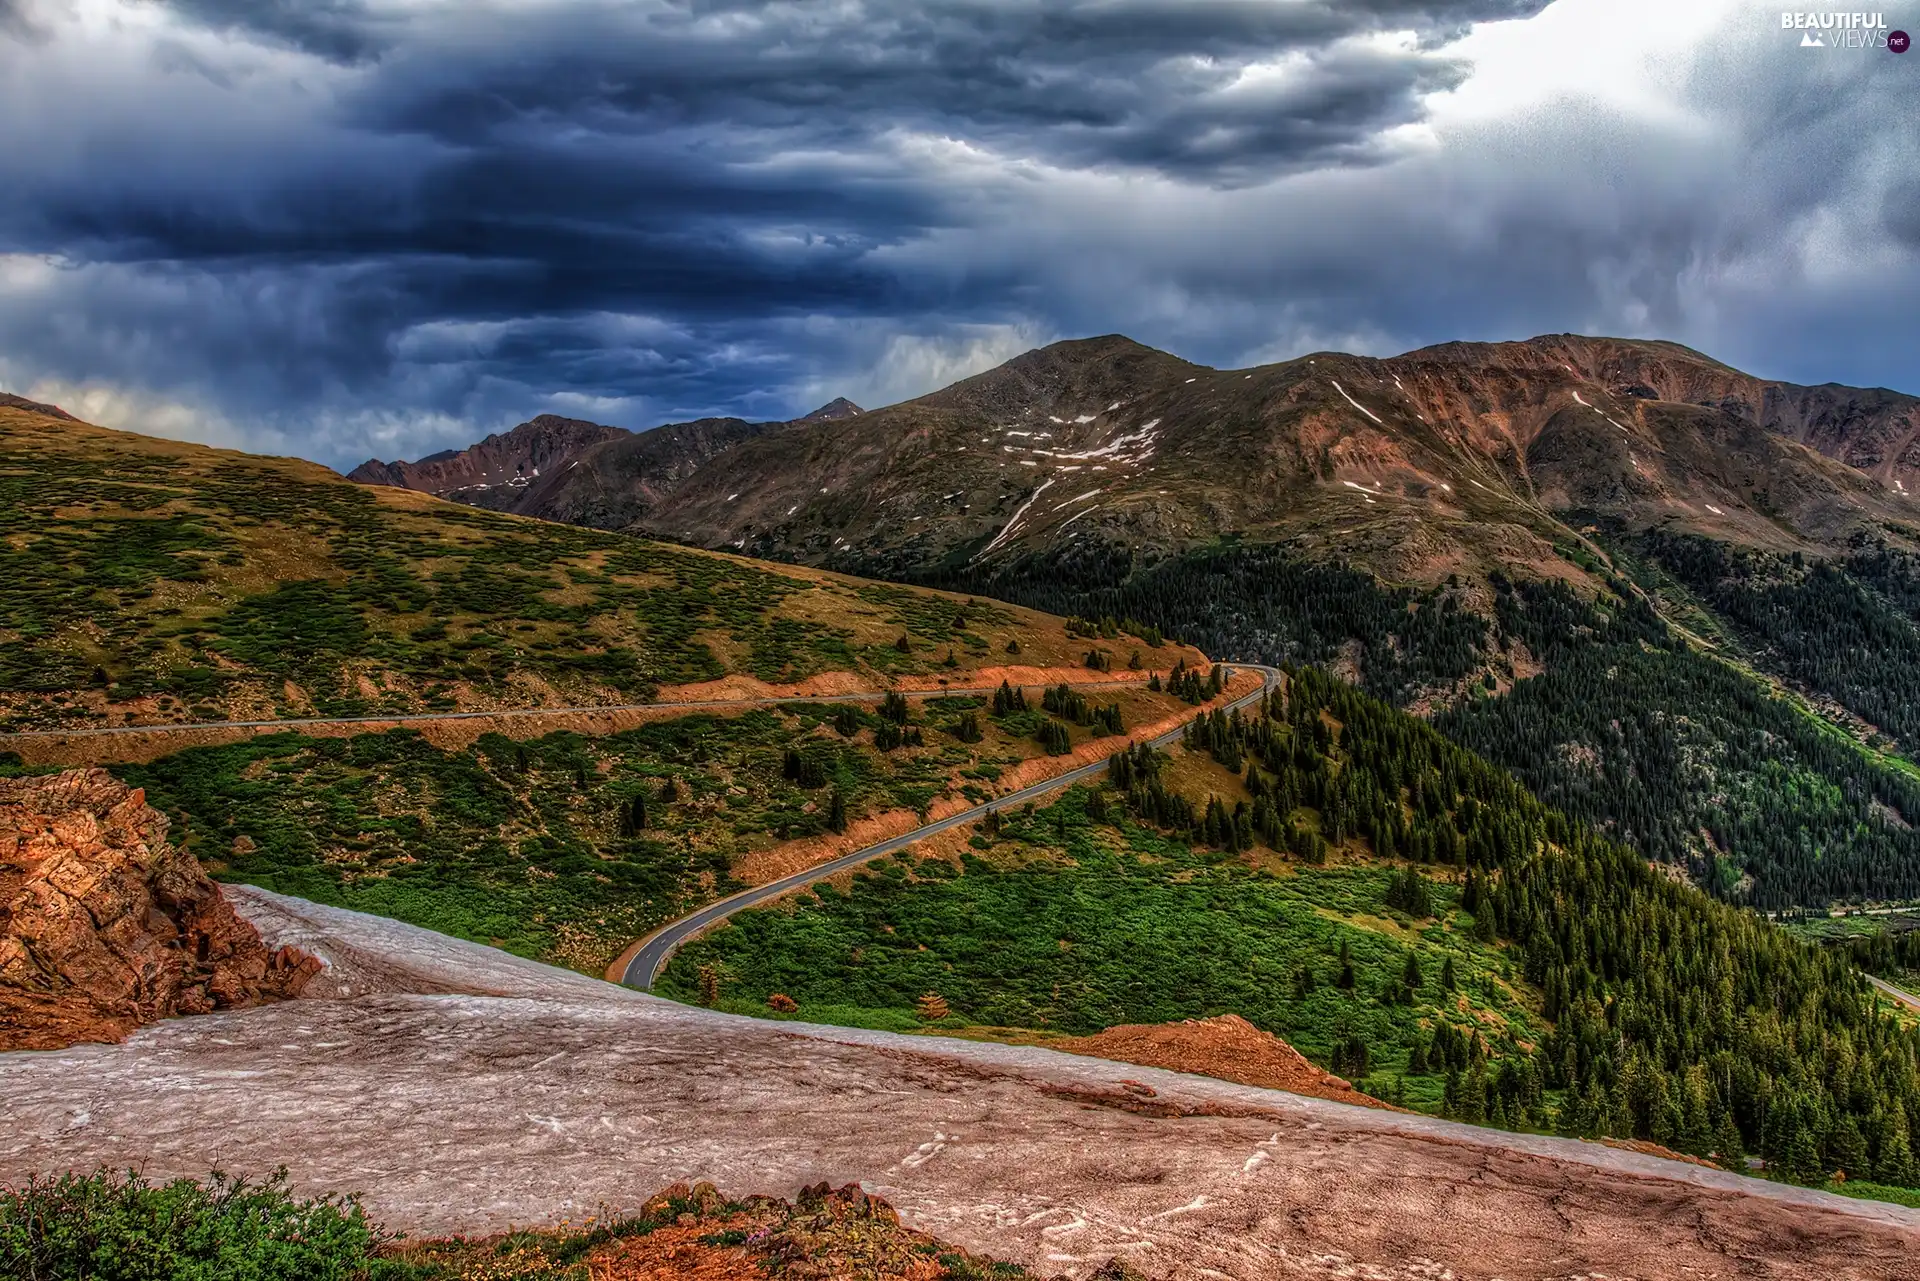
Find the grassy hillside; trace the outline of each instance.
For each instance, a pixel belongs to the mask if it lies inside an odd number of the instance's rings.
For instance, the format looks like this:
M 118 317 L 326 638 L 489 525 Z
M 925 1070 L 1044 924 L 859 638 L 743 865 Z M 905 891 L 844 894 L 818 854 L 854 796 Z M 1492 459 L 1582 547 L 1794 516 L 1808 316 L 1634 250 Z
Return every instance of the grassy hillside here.
M 941 800 L 982 800 L 1006 788 L 1009 772 L 1047 752 L 1037 737 L 1042 725 L 1058 725 L 1073 748 L 1112 734 L 1106 725 L 1073 726 L 1039 712 L 993 720 L 978 697 L 948 696 L 894 708 L 902 723 L 871 706 L 804 704 L 725 715 L 683 714 L 605 736 L 560 731 L 519 742 L 500 733 L 387 731 L 334 739 L 284 732 L 225 746 L 190 749 L 114 769 L 174 820 L 174 833 L 215 876 L 387 916 L 597 974 L 635 937 L 734 889 L 797 842 L 822 841 L 876 815 L 925 812 Z M 1118 707 L 1122 725 L 1148 724 L 1185 708 L 1177 698 L 1136 687 L 1090 697 L 1100 707 Z
M 243 455 L 109 431 L 12 407 L 0 407 L 0 686 L 0 729 L 643 701 L 662 688 L 740 675 L 781 683 L 844 671 L 875 687 L 898 675 L 949 676 L 1008 662 L 1008 642 L 1019 642 L 1022 663 L 1078 665 L 1087 649 L 1054 618 L 952 597 L 486 513 L 399 490 L 358 487 L 311 463 Z
M 1432 885 L 1432 915 L 1416 918 L 1386 903 L 1390 868 L 1355 859 L 1308 869 L 1271 856 L 1239 858 L 1182 841 L 1134 822 L 1098 823 L 1089 816 L 1086 788 L 1060 802 L 1006 822 L 997 832 L 949 854 L 912 852 L 852 877 L 844 891 L 825 884 L 789 907 L 755 911 L 683 950 L 667 971 L 665 990 L 697 1000 L 702 966 L 719 971 L 724 1008 L 763 1013 L 773 992 L 798 1001 L 800 1018 L 910 1030 L 922 1026 L 915 1004 L 927 991 L 939 992 L 955 1013 L 941 1027 L 975 1024 L 1075 1036 L 1117 1025 L 1237 1013 L 1287 1040 L 1322 1064 L 1371 1083 L 1384 1097 L 1439 1111 L 1447 1086 L 1444 1062 L 1437 1073 L 1405 1071 L 1416 1044 L 1427 1058 L 1439 1023 L 1458 1030 L 1459 1067 L 1469 1066 L 1475 1033 L 1497 1064 L 1536 1044 L 1545 1027 L 1512 966 L 1497 948 L 1477 940 L 1455 884 Z
M 229 719 L 633 703 L 666 689 L 729 696 L 812 679 L 825 692 L 923 685 L 935 695 L 891 702 L 553 718 L 315 727 L 248 738 L 249 731 L 0 741 L 0 769 L 110 762 L 173 820 L 175 833 L 217 876 L 382 914 L 597 973 L 638 934 L 731 890 L 770 862 L 804 858 L 872 817 L 898 822 L 942 802 L 986 799 L 1027 762 L 1171 716 L 1188 704 L 1144 686 L 1149 674 L 1198 657 L 1193 650 L 999 604 L 489 513 L 399 490 L 353 486 L 321 468 L 115 433 L 15 407 L 0 413 L 0 731 Z M 993 720 L 981 698 L 936 693 L 941 684 L 995 683 L 1006 668 L 1087 674 L 1090 651 L 1126 680 L 1085 696 L 1107 721 L 1031 712 Z

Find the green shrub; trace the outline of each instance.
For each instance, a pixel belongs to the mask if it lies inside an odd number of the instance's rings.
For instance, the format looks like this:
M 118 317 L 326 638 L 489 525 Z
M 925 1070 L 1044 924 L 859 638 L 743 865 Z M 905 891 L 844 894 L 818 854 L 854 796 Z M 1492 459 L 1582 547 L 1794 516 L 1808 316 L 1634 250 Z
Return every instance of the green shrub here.
M 157 1186 L 130 1172 L 124 1177 L 104 1171 L 0 1188 L 0 1275 L 30 1281 L 362 1281 L 405 1276 L 405 1270 L 376 1259 L 376 1252 L 390 1240 L 366 1219 L 355 1197 L 298 1200 L 287 1188 L 285 1168 L 260 1184 L 214 1172 L 204 1183 L 183 1179 Z

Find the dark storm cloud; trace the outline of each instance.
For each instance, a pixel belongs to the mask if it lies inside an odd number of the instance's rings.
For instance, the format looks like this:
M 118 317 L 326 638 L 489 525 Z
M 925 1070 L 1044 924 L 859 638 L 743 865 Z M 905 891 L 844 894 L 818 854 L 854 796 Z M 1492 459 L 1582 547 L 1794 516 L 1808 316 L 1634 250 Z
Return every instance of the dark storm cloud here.
M 405 71 L 358 103 L 369 128 L 421 130 L 452 142 L 477 142 L 521 120 L 573 121 L 600 131 L 711 130 L 739 148 L 837 146 L 900 128 L 927 128 L 1068 165 L 1128 164 L 1202 181 L 1235 181 L 1362 149 L 1378 128 L 1416 116 L 1415 95 L 1451 81 L 1463 68 L 1443 58 L 1341 48 L 1341 39 L 1410 27 L 1423 33 L 1539 8 L 1509 0 L 1463 0 L 1451 5 L 1130 1 L 1075 5 L 960 3 L 921 7 L 884 3 L 835 7 L 738 5 L 575 7 L 563 28 L 521 17 L 496 18 L 499 40 L 479 59 L 434 52 L 417 75 L 405 50 L 395 60 Z M 1275 90 L 1241 78 L 1249 69 L 1291 53 L 1305 59 L 1312 71 Z
M 911 394 L 1050 338 L 1118 329 L 1215 364 L 1278 357 L 1325 345 L 1391 350 L 1437 340 L 1576 328 L 1662 333 L 1780 372 L 1853 377 L 1913 332 L 1891 301 L 1911 275 L 1918 203 L 1885 176 L 1903 172 L 1900 67 L 1781 61 L 1777 31 L 1729 19 L 1663 110 L 1697 118 L 1697 129 L 1578 99 L 1418 136 L 1436 92 L 1461 83 L 1471 65 L 1451 40 L 1478 20 L 1535 15 L 1544 0 L 994 3 L 388 3 L 381 0 L 131 0 L 104 26 L 70 5 L 0 3 L 0 379 L 15 389 L 110 384 L 226 418 L 234 434 L 343 464 L 457 444 L 547 408 L 634 426 L 712 411 L 779 417 L 844 391 L 864 400 Z M 1825 266 L 1823 239 L 1864 233 L 1889 257 L 1869 279 Z M 33 51 L 4 32 L 41 30 Z
M 93 308 L 23 353 L 56 375 L 79 381 L 110 350 L 118 378 L 196 383 L 235 416 L 285 416 L 290 402 L 408 400 L 438 414 L 507 413 L 561 390 L 634 407 L 739 405 L 766 398 L 769 375 L 792 381 L 795 361 L 849 355 L 816 330 L 767 329 L 785 318 L 812 316 L 976 319 L 983 300 L 963 281 L 885 266 L 886 254 L 968 226 L 1005 195 L 1006 177 L 927 150 L 940 139 L 1044 172 L 1121 173 L 1226 188 L 1314 166 L 1371 162 L 1380 130 L 1418 118 L 1418 96 L 1456 80 L 1464 68 L 1430 49 L 1366 43 L 1378 31 L 1409 31 L 1430 42 L 1473 20 L 1533 11 L 1541 0 L 1462 0 L 1448 4 L 1131 0 L 1094 4 L 576 4 L 392 7 L 352 0 L 172 0 L 173 28 L 150 31 L 119 68 L 152 91 L 88 100 L 117 70 L 77 56 L 66 82 L 74 111 L 35 149 L 33 120 L 0 121 L 0 145 L 22 148 L 0 171 L 20 197 L 0 209 L 0 250 L 123 269 L 87 283 Z M 170 326 L 203 337 L 165 353 L 125 335 L 134 318 L 168 308 L 221 308 Z M 606 351 L 604 316 L 647 316 L 661 323 L 627 350 Z M 422 356 L 425 333 L 485 333 L 452 355 Z M 97 162 L 59 163 L 86 148 Z

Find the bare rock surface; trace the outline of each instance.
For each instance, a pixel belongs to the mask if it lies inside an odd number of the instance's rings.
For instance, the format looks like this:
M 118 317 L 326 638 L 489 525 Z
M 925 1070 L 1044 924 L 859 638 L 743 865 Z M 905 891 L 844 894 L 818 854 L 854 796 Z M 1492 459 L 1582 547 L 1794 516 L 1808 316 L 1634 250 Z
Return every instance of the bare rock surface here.
M 405 926 L 248 890 L 233 895 L 270 943 L 294 942 L 328 962 L 324 983 L 344 999 L 307 1000 L 154 1025 L 122 1044 L 0 1056 L 0 1180 L 60 1169 L 136 1165 L 152 1176 L 265 1171 L 285 1162 L 308 1190 L 362 1190 L 372 1214 L 415 1235 L 480 1233 L 638 1207 L 653 1190 L 676 1180 L 711 1180 L 735 1192 L 790 1196 L 806 1185 L 858 1183 L 893 1204 L 906 1225 L 978 1252 L 1081 1279 L 1115 1257 L 1149 1277 L 1434 1279 L 1713 1278 L 1919 1278 L 1920 1215 L 1570 1140 L 1520 1136 L 1045 1050 L 762 1021 L 691 1009 Z
M 292 950 L 270 950 L 233 910 L 190 853 L 167 842 L 167 819 L 145 803 L 144 794 L 93 768 L 39 778 L 0 781 L 0 1050 L 57 1048 L 79 1041 L 119 1040 L 138 1026 L 166 1017 L 248 1006 L 297 994 L 319 964 Z

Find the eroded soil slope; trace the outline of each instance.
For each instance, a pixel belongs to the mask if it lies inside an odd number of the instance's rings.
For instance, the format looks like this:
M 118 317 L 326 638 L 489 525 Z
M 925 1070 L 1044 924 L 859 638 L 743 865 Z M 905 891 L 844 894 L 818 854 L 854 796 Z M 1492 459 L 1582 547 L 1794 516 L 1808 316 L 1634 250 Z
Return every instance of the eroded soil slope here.
M 1393 1106 L 1354 1089 L 1347 1080 L 1322 1070 L 1284 1040 L 1258 1028 L 1240 1016 L 1231 1014 L 1168 1024 L 1115 1026 L 1093 1035 L 1052 1041 L 1048 1047 L 1075 1054 L 1213 1077 L 1228 1081 L 1362 1106 L 1387 1109 Z

